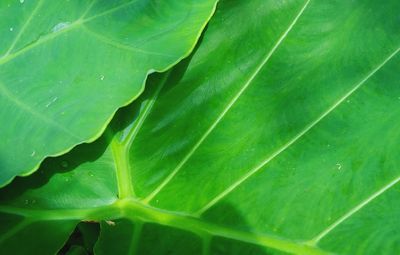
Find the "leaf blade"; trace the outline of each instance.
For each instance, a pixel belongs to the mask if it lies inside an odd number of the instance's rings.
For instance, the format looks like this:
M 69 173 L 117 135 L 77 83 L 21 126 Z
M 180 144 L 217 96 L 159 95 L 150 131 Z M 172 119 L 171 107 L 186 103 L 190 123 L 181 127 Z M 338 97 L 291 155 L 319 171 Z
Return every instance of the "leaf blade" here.
M 1 128 L 0 132 L 3 142 L 0 149 L 1 169 L 0 183 L 4 185 L 17 175 L 28 175 L 37 169 L 40 163 L 45 157 L 63 154 L 77 144 L 94 141 L 101 135 L 117 109 L 131 102 L 142 92 L 147 74 L 167 69 L 189 54 L 215 7 L 214 1 L 195 2 L 186 3 L 171 1 L 160 3 L 146 3 L 142 1 L 121 1 L 106 2 L 95 1 L 59 3 L 40 1 L 25 3 L 2 3 L 0 12 L 7 13 L 0 29 L 7 29 L 5 43 L 0 50 L 3 54 L 0 58 L 1 104 L 1 121 L 9 123 Z M 181 38 L 179 43 L 172 44 L 168 42 L 177 37 Z M 112 64 L 117 71 L 112 73 L 108 66 Z M 107 57 L 108 63 L 100 60 Z M 168 12 L 172 7 L 174 12 Z

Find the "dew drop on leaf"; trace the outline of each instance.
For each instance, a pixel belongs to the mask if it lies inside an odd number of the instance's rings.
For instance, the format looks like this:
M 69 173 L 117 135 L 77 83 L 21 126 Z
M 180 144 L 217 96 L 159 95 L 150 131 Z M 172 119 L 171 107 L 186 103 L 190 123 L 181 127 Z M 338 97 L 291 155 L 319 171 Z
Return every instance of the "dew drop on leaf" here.
M 70 25 L 70 22 L 62 22 L 60 23 L 59 23 L 53 27 L 52 32 L 57 32 L 62 30 L 66 28 Z
M 106 223 L 107 224 L 110 226 L 115 226 L 115 222 L 110 220 L 105 221 Z

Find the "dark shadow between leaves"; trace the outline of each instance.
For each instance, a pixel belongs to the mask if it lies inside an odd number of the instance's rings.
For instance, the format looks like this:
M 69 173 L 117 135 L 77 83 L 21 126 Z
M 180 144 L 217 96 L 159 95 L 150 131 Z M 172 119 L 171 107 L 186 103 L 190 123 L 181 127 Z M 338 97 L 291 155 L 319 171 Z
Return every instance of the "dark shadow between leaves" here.
M 235 229 L 249 233 L 252 233 L 252 229 L 247 222 L 240 212 L 236 209 L 234 205 L 226 202 L 222 202 L 209 209 L 202 217 L 202 219 L 227 228 L 234 226 Z M 244 242 L 230 239 L 222 237 L 212 237 L 210 245 L 210 254 L 227 255 L 239 255 L 243 254 L 250 255 L 266 255 L 273 253 L 263 247 L 258 246 L 254 244 Z M 256 234 L 253 235 L 256 237 Z
M 77 246 L 81 248 L 85 253 L 90 255 L 95 253 L 93 251 L 94 246 L 98 239 L 100 230 L 100 225 L 97 223 L 80 222 L 77 226 L 63 247 L 58 251 L 57 255 L 71 254 L 72 249 Z
M 63 156 L 46 158 L 42 163 L 39 169 L 33 174 L 28 177 L 16 177 L 13 182 L 0 190 L 0 201 L 5 199 L 10 200 L 22 194 L 26 190 L 39 188 L 44 185 L 50 180 L 52 176 L 58 173 L 64 173 L 72 171 L 81 164 L 85 162 L 91 162 L 97 160 L 104 152 L 108 143 L 103 135 L 101 138 L 90 144 L 82 144 L 74 148 L 69 152 Z
M 163 74 L 156 73 L 149 76 L 144 93 L 136 100 L 131 104 L 118 110 L 106 131 L 99 139 L 92 143 L 78 145 L 65 155 L 58 157 L 53 157 L 45 159 L 38 171 L 28 177 L 17 177 L 11 184 L 0 190 L 0 201 L 11 201 L 15 198 L 23 194 L 26 190 L 39 188 L 45 185 L 55 174 L 71 172 L 83 163 L 96 161 L 102 156 L 109 145 L 110 138 L 121 134 L 138 116 L 140 111 L 143 106 L 153 94 L 152 86 L 160 80 Z M 234 205 L 224 203 L 220 203 L 208 211 L 203 217 L 203 219 L 221 225 L 229 227 L 233 226 L 247 232 L 251 233 L 251 229 L 242 215 L 236 210 Z M 263 248 L 255 245 L 220 237 L 212 237 L 210 245 L 211 254 L 253 254 L 266 255 L 269 253 Z M 198 47 L 196 46 L 192 54 L 181 62 L 172 70 L 166 85 L 160 93 L 166 93 L 177 85 L 184 75 Z M 70 240 L 61 251 L 68 251 L 69 247 L 77 244 L 80 245 L 84 237 L 79 228 L 75 232 L 77 236 L 72 236 Z M 154 240 L 161 240 L 162 236 L 155 236 L 151 239 L 149 235 L 156 235 L 157 231 L 141 237 L 145 244 L 147 238 Z M 171 249 L 175 249 L 179 242 L 175 246 L 171 246 Z M 98 228 L 97 223 L 93 228 Z M 198 46 L 203 37 L 199 40 Z M 166 228 L 158 225 L 157 226 L 161 228 Z M 169 250 L 168 252 L 173 252 L 173 250 Z
M 141 227 L 137 228 L 135 224 L 138 223 L 128 219 L 113 219 L 114 225 L 103 224 L 101 230 L 104 231 L 100 237 L 100 245 L 105 253 L 117 252 L 119 254 L 124 254 L 123 252 L 132 249 L 132 244 L 133 236 L 138 235 L 138 239 L 136 239 L 135 254 L 158 255 L 172 254 L 177 255 L 184 255 L 188 254 L 195 255 L 207 254 L 222 255 L 270 255 L 271 250 L 257 245 L 214 235 L 207 233 L 207 229 L 200 230 L 196 228 L 196 222 L 189 226 L 182 225 L 178 228 L 149 222 L 142 222 Z M 218 211 L 212 213 L 220 213 L 222 222 L 217 223 L 230 228 L 234 228 L 251 233 L 251 229 L 243 216 L 237 211 L 233 205 L 226 203 L 221 203 L 218 207 Z M 229 219 L 224 216 L 228 216 L 223 212 L 229 212 Z M 212 221 L 210 218 L 206 221 Z M 134 232 L 139 231 L 139 233 Z
M 92 143 L 86 143 L 78 145 L 69 152 L 64 155 L 57 157 L 50 157 L 45 159 L 38 170 L 33 174 L 27 177 L 16 177 L 13 182 L 0 190 L 0 201 L 10 200 L 22 194 L 25 190 L 38 188 L 44 185 L 57 173 L 65 173 L 70 172 L 83 163 L 96 161 L 105 152 L 110 140 L 110 133 L 114 136 L 119 134 L 119 132 L 125 129 L 138 117 L 141 107 L 152 95 L 152 85 L 158 81 L 162 77 L 163 73 L 154 73 L 149 76 L 146 84 L 146 88 L 143 94 L 131 104 L 118 110 L 107 128 L 106 132 L 98 139 Z M 190 62 L 193 55 L 198 48 L 198 43 L 192 54 L 183 60 L 174 68 L 165 88 L 167 90 L 177 84 L 183 76 Z M 201 42 L 203 35 L 198 41 Z

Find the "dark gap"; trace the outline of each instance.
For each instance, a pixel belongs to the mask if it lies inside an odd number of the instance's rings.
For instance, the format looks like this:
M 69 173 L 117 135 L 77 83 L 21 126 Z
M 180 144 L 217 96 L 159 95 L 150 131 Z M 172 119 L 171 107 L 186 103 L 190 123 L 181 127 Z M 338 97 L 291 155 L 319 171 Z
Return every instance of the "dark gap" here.
M 98 239 L 100 232 L 100 224 L 98 223 L 86 222 L 82 222 L 77 225 L 75 229 L 67 241 L 61 249 L 56 253 L 59 255 L 65 255 L 69 253 L 73 248 L 79 247 L 83 251 L 90 255 L 94 255 L 94 247 Z

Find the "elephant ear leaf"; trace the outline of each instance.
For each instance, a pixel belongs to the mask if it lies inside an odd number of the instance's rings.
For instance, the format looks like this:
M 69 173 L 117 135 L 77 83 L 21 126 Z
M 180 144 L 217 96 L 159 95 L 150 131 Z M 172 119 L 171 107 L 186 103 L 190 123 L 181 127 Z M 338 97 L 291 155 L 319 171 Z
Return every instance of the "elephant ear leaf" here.
M 399 194 L 400 102 L 400 50 L 399 17 L 400 1 L 318 1 L 314 0 L 292 1 L 269 0 L 236 1 L 226 0 L 220 2 L 215 16 L 211 21 L 199 46 L 190 57 L 165 74 L 152 76 L 143 95 L 131 105 L 118 114 L 103 136 L 94 143 L 78 147 L 72 153 L 46 161 L 41 170 L 29 178 L 20 178 L 3 190 L 0 209 L 4 224 L 0 224 L 0 247 L 8 254 L 30 246 L 39 254 L 46 243 L 61 244 L 79 220 L 100 221 L 100 235 L 94 249 L 97 254 L 284 254 L 397 254 L 400 248 Z M 33 233 L 40 227 L 52 230 L 41 234 L 40 240 Z M 57 236 L 51 231 L 59 226 Z
M 166 70 L 184 57 L 189 54 L 215 7 L 215 0 L 190 1 L 169 0 L 165 1 L 126 0 L 108 1 L 62 1 L 39 0 L 35 1 L 0 1 L 0 22 L 0 141 L 0 186 L 4 185 L 17 175 L 27 175 L 35 171 L 42 160 L 47 156 L 58 155 L 83 142 L 89 142 L 99 137 L 116 110 L 132 101 L 142 92 L 147 75 L 152 72 Z

